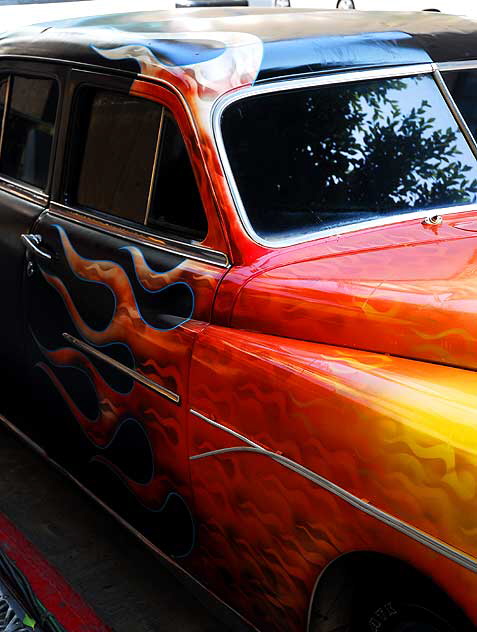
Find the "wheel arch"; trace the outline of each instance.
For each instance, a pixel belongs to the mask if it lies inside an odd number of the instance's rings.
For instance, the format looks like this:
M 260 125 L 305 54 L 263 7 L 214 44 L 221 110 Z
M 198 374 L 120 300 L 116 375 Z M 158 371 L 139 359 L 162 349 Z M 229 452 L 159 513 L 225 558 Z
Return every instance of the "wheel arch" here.
M 325 588 L 330 588 L 330 584 L 336 583 L 340 578 L 351 573 L 355 580 L 363 576 L 362 567 L 366 568 L 366 577 L 371 576 L 385 569 L 391 575 L 395 573 L 405 577 L 408 582 L 414 587 L 418 586 L 425 592 L 432 591 L 441 597 L 440 605 L 441 609 L 454 619 L 461 625 L 465 624 L 465 628 L 459 628 L 462 632 L 476 629 L 453 599 L 428 575 L 424 573 L 406 561 L 396 557 L 374 551 L 353 551 L 339 555 L 327 564 L 321 571 L 316 580 L 311 593 L 308 608 L 306 632 L 312 632 L 312 624 L 318 613 L 316 609 L 318 604 L 318 600 Z M 333 584 L 328 594 L 333 594 Z

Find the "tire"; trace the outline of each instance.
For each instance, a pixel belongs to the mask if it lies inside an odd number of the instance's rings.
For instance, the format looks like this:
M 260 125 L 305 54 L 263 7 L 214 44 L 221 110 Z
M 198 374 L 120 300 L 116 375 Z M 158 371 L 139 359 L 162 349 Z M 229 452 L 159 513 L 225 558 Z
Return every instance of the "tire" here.
M 355 7 L 354 0 L 338 0 L 336 7 L 338 9 L 346 9 L 344 10 L 351 9 L 355 9 Z
M 410 567 L 400 561 L 377 555 L 362 561 L 331 565 L 318 584 L 311 611 L 309 632 L 394 632 L 469 632 L 474 629 L 465 616 L 439 587 Z
M 374 611 L 367 611 L 363 616 L 363 628 L 359 622 L 352 630 L 359 629 L 368 632 L 459 632 L 448 621 L 431 611 L 427 608 L 395 600 L 391 600 L 380 604 Z

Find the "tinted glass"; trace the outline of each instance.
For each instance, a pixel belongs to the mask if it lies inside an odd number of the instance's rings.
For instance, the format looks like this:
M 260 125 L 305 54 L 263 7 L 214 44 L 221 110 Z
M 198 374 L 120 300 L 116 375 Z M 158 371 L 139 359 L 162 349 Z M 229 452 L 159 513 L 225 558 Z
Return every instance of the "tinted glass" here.
M 55 81 L 48 79 L 13 77 L 11 97 L 6 119 L 0 165 L 0 172 L 13 178 L 40 188 L 45 188 L 47 183 L 58 101 L 58 88 Z
M 148 220 L 148 225 L 159 228 L 163 231 L 190 237 L 197 240 L 203 239 L 207 233 L 207 222 L 191 164 L 180 130 L 171 116 L 168 112 L 164 119 L 164 125 L 161 137 L 161 145 L 153 200 Z
M 475 138 L 477 138 L 477 70 L 467 70 L 463 71 L 447 72 L 442 75 L 467 124 Z
M 234 103 L 225 110 L 222 121 L 223 136 L 228 156 L 246 212 L 256 232 L 267 238 L 280 238 L 377 218 L 398 213 L 473 203 L 477 192 L 477 168 L 475 159 L 431 76 L 421 76 L 412 78 L 387 79 L 331 85 L 251 97 Z
M 162 107 L 151 102 L 119 93 L 82 89 L 76 111 L 77 124 L 73 134 L 72 146 L 78 148 L 71 166 L 72 180 L 71 184 L 72 202 L 80 206 L 113 214 L 132 221 L 143 223 L 145 217 Z

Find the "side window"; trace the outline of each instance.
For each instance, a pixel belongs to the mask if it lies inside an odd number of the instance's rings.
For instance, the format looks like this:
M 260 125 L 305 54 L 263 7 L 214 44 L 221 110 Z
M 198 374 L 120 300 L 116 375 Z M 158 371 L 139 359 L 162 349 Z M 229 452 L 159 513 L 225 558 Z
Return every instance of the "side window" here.
M 180 131 L 170 112 L 165 110 L 163 125 L 161 132 L 161 142 L 153 197 L 147 221 L 147 225 L 172 234 L 177 234 L 197 240 L 203 240 L 207 233 L 207 221 L 189 157 Z
M 477 112 L 476 105 L 477 83 L 477 69 L 472 70 L 454 71 L 441 73 L 444 79 L 472 134 L 477 140 Z
M 423 74 L 415 76 L 352 81 L 255 95 L 229 104 L 222 116 L 222 134 L 230 165 L 248 218 L 256 233 L 267 240 L 282 240 L 348 225 L 411 212 L 425 213 L 435 209 L 470 204 L 477 202 L 477 161 L 441 93 L 432 75 Z
M 7 107 L 0 156 L 0 173 L 39 188 L 45 188 L 47 184 L 58 102 L 58 85 L 53 79 L 10 76 L 10 93 L 7 104 L 7 82 L 0 83 L 0 111 Z
M 75 110 L 75 124 L 71 146 L 75 148 L 70 165 L 70 177 L 68 202 L 80 207 L 101 211 L 143 224 L 145 219 L 162 109 L 158 104 L 120 93 L 89 88 L 80 88 Z

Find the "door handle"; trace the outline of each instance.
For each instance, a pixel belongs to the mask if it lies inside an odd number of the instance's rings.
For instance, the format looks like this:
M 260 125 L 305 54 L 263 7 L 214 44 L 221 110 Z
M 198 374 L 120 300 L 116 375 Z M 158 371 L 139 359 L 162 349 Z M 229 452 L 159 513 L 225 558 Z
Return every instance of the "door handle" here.
M 21 239 L 29 253 L 34 253 L 40 257 L 47 260 L 52 260 L 52 255 L 46 252 L 39 247 L 42 241 L 41 235 L 31 234 L 22 234 Z

